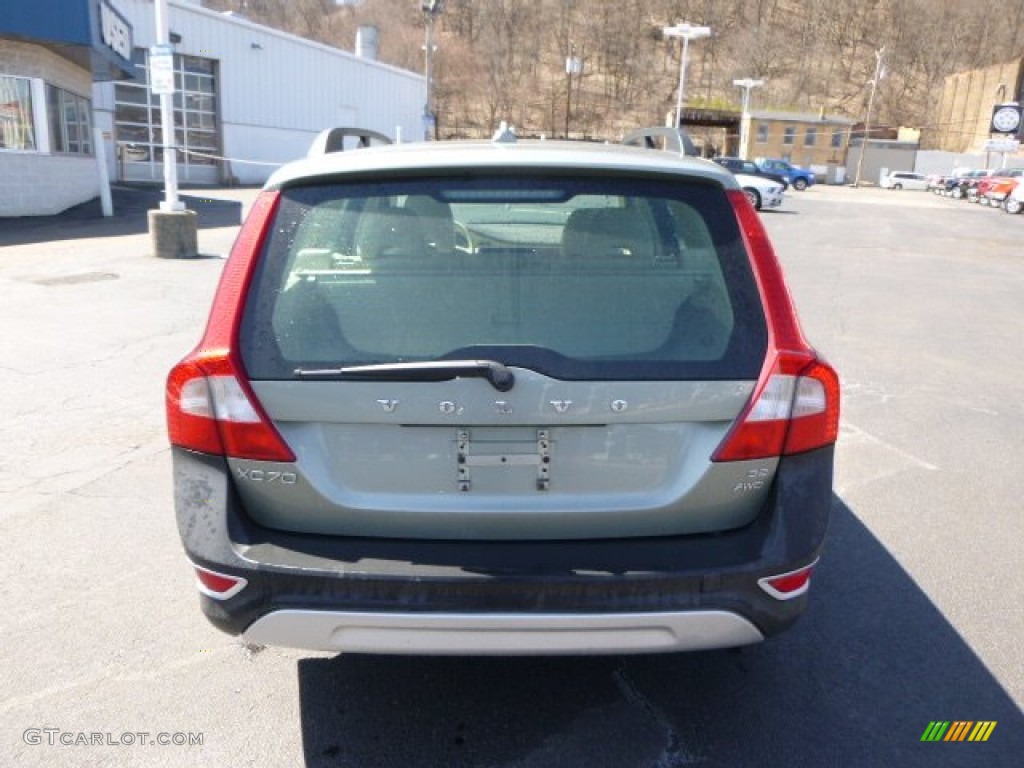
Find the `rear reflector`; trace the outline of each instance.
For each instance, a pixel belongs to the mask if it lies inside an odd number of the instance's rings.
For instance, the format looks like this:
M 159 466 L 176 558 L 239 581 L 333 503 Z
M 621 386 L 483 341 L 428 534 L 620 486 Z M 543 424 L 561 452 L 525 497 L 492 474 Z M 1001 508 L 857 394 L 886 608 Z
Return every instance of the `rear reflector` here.
M 218 600 L 225 600 L 237 594 L 247 586 L 247 580 L 241 577 L 232 576 L 216 572 L 193 564 L 197 577 L 197 588 L 201 593 Z
M 817 560 L 809 565 L 797 570 L 774 576 L 759 579 L 758 584 L 766 592 L 773 597 L 780 600 L 787 600 L 795 598 L 807 592 L 811 576 Z

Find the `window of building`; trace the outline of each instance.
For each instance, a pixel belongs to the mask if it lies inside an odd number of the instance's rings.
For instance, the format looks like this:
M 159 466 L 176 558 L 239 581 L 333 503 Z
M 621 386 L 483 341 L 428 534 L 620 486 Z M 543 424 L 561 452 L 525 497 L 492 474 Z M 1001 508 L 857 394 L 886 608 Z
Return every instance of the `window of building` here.
M 816 145 L 817 127 L 807 127 L 805 135 L 805 140 L 804 144 L 808 147 L 812 147 Z
M 837 149 L 841 148 L 843 144 L 843 137 L 844 133 L 841 129 L 837 129 L 833 131 L 831 139 L 831 147 Z
M 204 58 L 174 54 L 175 90 L 173 97 L 175 135 L 174 142 L 186 179 L 215 181 L 220 145 L 218 116 L 216 61 Z M 132 59 L 136 63 L 138 76 L 136 80 L 118 82 L 115 86 L 115 122 L 120 156 L 124 162 L 155 164 L 163 161 L 163 142 L 160 97 L 150 94 L 147 50 L 135 49 Z M 127 177 L 144 178 L 148 172 L 137 165 L 137 171 L 125 170 Z M 193 167 L 199 174 L 189 173 Z
M 0 74 L 0 150 L 33 150 L 37 148 L 33 117 L 32 92 L 32 84 L 29 78 L 8 76 Z
M 50 149 L 54 153 L 92 154 L 92 136 L 90 124 L 91 105 L 90 100 L 52 85 L 46 85 L 47 103 L 47 117 L 49 125 Z
M 762 123 L 757 125 L 756 142 L 759 143 L 767 143 L 768 139 L 768 124 Z
M 795 141 L 795 133 L 796 129 L 793 127 L 786 127 L 784 131 L 784 135 L 783 142 L 786 145 L 793 145 Z

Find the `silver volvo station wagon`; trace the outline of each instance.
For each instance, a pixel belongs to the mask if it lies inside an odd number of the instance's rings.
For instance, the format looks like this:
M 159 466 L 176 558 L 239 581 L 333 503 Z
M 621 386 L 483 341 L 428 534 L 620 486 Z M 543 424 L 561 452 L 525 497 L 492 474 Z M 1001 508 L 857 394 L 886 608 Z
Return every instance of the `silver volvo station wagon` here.
M 549 141 L 423 143 L 374 147 L 314 157 L 283 167 L 267 183 L 246 219 L 224 269 L 202 341 L 170 372 L 166 391 L 178 527 L 209 621 L 247 642 L 340 652 L 435 654 L 584 654 L 676 651 L 746 645 L 785 630 L 801 615 L 827 526 L 839 415 L 838 375 L 805 341 L 775 255 L 757 214 L 729 172 L 710 162 L 652 149 Z

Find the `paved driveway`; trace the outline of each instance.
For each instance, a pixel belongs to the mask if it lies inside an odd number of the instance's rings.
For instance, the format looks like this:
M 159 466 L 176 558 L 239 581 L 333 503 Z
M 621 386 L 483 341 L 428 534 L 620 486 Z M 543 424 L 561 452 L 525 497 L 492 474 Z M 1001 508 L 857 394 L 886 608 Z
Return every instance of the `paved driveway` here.
M 0 357 L 0 538 L 5 544 L 0 564 L 0 765 L 39 766 L 551 766 L 670 768 L 677 766 L 1018 766 L 1024 750 L 1023 516 L 1017 479 L 1024 459 L 1024 374 L 1019 336 L 1024 324 L 1024 263 L 1019 252 L 1024 219 L 914 193 L 817 187 L 788 195 L 782 211 L 763 214 L 790 277 L 807 331 L 843 374 L 845 397 L 833 521 L 808 613 L 792 632 L 756 648 L 672 656 L 577 659 L 425 659 L 326 655 L 243 647 L 202 620 L 174 527 L 162 401 L 165 371 L 196 341 L 241 209 L 253 198 L 250 189 L 185 193 L 200 215 L 199 248 L 208 258 L 167 262 L 150 257 L 142 198 L 122 200 L 115 221 L 98 222 L 85 213 L 55 221 L 0 223 L 0 291 L 4 297 Z M 987 743 L 920 743 L 929 721 L 997 721 Z

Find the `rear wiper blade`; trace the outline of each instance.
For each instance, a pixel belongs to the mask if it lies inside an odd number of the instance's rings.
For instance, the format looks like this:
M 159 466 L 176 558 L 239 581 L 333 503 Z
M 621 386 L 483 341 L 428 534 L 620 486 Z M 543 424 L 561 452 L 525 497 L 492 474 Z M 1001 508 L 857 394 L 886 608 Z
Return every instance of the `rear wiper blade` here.
M 295 375 L 303 377 L 323 377 L 353 380 L 426 382 L 445 381 L 460 377 L 483 377 L 498 391 L 507 392 L 513 387 L 515 379 L 511 370 L 501 362 L 490 360 L 439 360 L 417 362 L 373 364 L 322 369 L 301 368 L 295 369 Z

